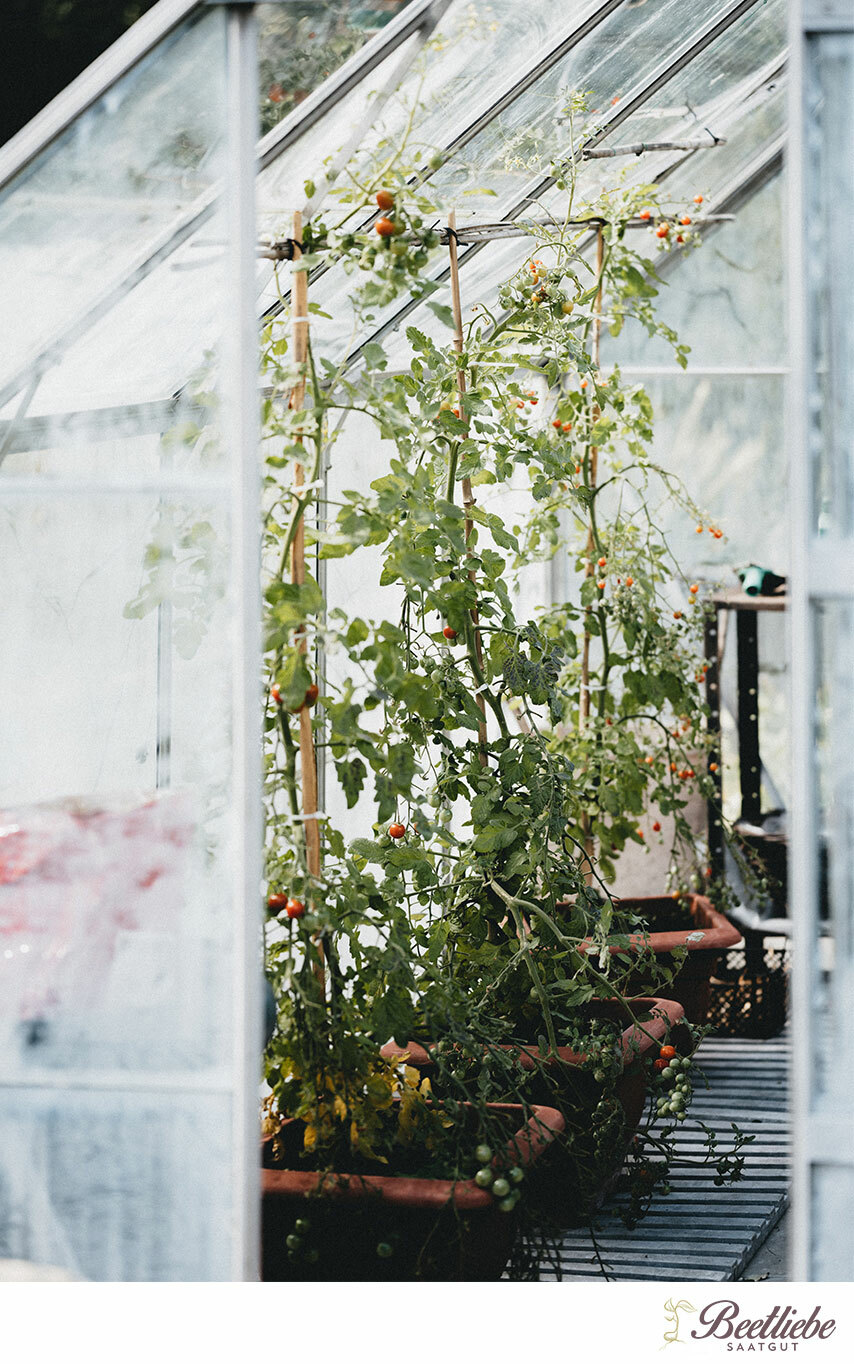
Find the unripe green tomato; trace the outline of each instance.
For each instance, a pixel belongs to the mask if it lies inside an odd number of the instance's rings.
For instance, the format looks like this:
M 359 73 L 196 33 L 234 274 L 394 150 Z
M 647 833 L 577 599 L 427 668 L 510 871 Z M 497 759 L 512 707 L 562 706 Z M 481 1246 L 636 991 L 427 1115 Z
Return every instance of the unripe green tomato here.
M 509 1175 L 510 1180 L 515 1184 L 521 1183 L 524 1178 L 524 1170 L 518 1166 L 510 1168 Z
M 439 791 L 434 790 L 430 793 L 429 800 L 430 807 L 436 808 L 440 807 L 442 802 L 442 797 Z
M 450 809 L 446 807 L 444 807 L 438 811 L 437 818 L 440 823 L 445 824 L 449 824 L 452 819 L 452 813 Z
M 444 159 L 440 153 L 434 153 L 429 159 L 428 163 L 431 169 L 437 169 L 442 166 Z
M 493 1171 L 489 1166 L 485 1166 L 477 1171 L 475 1178 L 475 1183 L 482 1188 L 487 1188 L 493 1183 Z
M 561 305 L 562 314 L 569 315 L 574 311 L 574 303 L 569 300 L 564 300 Z
M 307 1234 L 310 1230 L 310 1224 L 308 1220 L 304 1218 L 297 1218 L 294 1224 L 294 1231 L 301 1235 Z
M 493 1153 L 491 1147 L 486 1144 L 481 1144 L 476 1148 L 475 1155 L 479 1163 L 484 1165 L 492 1159 Z
M 597 1068 L 594 1072 L 594 1079 L 598 1082 L 603 1082 L 607 1079 L 606 1073 L 603 1069 Z
M 515 1207 L 519 1197 L 519 1190 L 514 1190 L 511 1194 L 499 1201 L 498 1206 L 500 1211 L 507 1213 L 512 1212 Z
M 399 240 L 392 243 L 392 253 L 394 256 L 401 257 L 406 255 L 408 250 L 408 244 Z
M 314 1264 L 318 1262 L 319 1258 L 319 1252 L 317 1248 L 311 1247 L 306 1251 L 305 1258 L 310 1264 Z
M 394 1253 L 394 1247 L 389 1243 L 384 1241 L 377 1244 L 376 1251 L 377 1256 L 384 1259 L 392 1257 Z
M 663 1079 L 668 1080 L 672 1079 L 674 1075 L 674 1071 L 670 1065 L 669 1065 L 662 1070 L 661 1075 Z
M 302 1244 L 302 1237 L 292 1233 L 286 1237 L 286 1246 L 288 1250 L 295 1252 L 301 1248 Z
M 493 1182 L 492 1191 L 495 1196 L 500 1199 L 505 1198 L 510 1192 L 510 1185 L 507 1179 L 503 1177 L 500 1177 Z

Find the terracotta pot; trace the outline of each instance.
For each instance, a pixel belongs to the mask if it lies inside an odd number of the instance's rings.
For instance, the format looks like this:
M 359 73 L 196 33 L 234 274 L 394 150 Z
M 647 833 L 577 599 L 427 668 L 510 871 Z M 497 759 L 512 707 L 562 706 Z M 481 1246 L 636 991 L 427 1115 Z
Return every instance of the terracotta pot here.
M 709 899 L 696 893 L 678 898 L 690 915 L 694 927 L 655 928 L 646 935 L 640 933 L 631 935 L 629 946 L 625 949 L 614 946 L 611 950 L 641 951 L 645 946 L 666 964 L 672 965 L 673 948 L 686 948 L 688 954 L 674 981 L 668 985 L 654 984 L 657 994 L 682 1003 L 687 1020 L 696 1023 L 706 1022 L 710 996 L 710 979 L 723 952 L 741 940 L 742 933 L 713 907 Z M 678 918 L 678 908 L 672 896 L 621 898 L 616 902 L 617 908 L 631 910 L 659 925 L 667 922 L 668 913 Z M 650 973 L 641 967 L 629 978 L 628 989 L 641 989 L 652 984 Z
M 472 1181 L 340 1173 L 322 1173 L 271 1166 L 271 1139 L 264 1143 L 265 1167 L 262 1172 L 262 1278 L 266 1281 L 316 1280 L 326 1281 L 383 1280 L 494 1280 L 500 1278 L 510 1256 L 518 1223 L 515 1214 L 502 1212 L 492 1194 Z M 529 1170 L 565 1126 L 560 1112 L 546 1106 L 533 1106 L 526 1122 L 521 1104 L 489 1104 L 491 1111 L 518 1119 L 519 1129 L 508 1141 L 505 1158 Z M 286 1242 L 298 1218 L 309 1222 L 299 1260 L 291 1260 Z M 294 1129 L 294 1158 L 301 1139 L 301 1124 L 285 1123 L 282 1132 Z M 319 1255 L 314 1263 L 304 1255 L 315 1248 Z
M 684 1028 L 684 1008 L 675 1000 L 641 996 L 628 1001 L 635 1014 L 651 1013 L 651 1018 L 639 1025 L 628 1020 L 619 1041 L 623 1059 L 623 1073 L 614 1090 L 626 1114 L 621 1137 L 606 1154 L 597 1153 L 592 1138 L 592 1114 L 603 1090 L 590 1071 L 580 1069 L 586 1057 L 568 1047 L 558 1047 L 556 1056 L 543 1060 L 535 1047 L 503 1045 L 500 1050 L 512 1052 L 531 1077 L 530 1101 L 555 1104 L 574 1133 L 572 1153 L 557 1142 L 536 1174 L 547 1205 L 563 1227 L 581 1223 L 592 1209 L 599 1206 L 619 1175 L 628 1146 L 642 1116 L 646 1099 L 648 1068 L 644 1060 L 667 1036 L 678 1046 L 686 1049 L 689 1039 Z M 403 1047 L 392 1041 L 381 1049 L 385 1059 L 405 1058 L 418 1069 L 430 1074 L 437 1066 L 426 1047 L 414 1041 Z M 626 1011 L 619 1001 L 596 1001 L 589 1006 L 591 1016 L 621 1021 Z
M 646 1072 L 642 1061 L 650 1049 L 656 1047 L 684 1018 L 684 1008 L 672 998 L 640 997 L 628 1001 L 635 1013 L 651 1012 L 651 1019 L 639 1026 L 629 1020 L 619 1040 L 625 1069 L 616 1091 L 625 1111 L 628 1125 L 632 1132 L 636 1129 L 642 1115 L 646 1090 Z M 562 1067 L 579 1068 L 586 1056 L 567 1047 L 557 1047 L 556 1059 L 542 1060 L 535 1045 L 528 1046 L 502 1044 L 499 1049 L 514 1053 L 524 1069 L 532 1073 L 543 1067 L 554 1072 Z M 416 1042 L 408 1042 L 404 1048 L 392 1040 L 380 1050 L 385 1059 L 409 1059 L 409 1063 L 426 1074 L 435 1069 L 435 1063 L 424 1046 Z M 619 1001 L 595 1001 L 590 1010 L 592 1017 L 619 1019 L 625 1012 Z M 554 1103 L 558 1096 L 553 1092 L 549 1100 Z M 560 1083 L 556 1076 L 555 1083 L 559 1091 Z

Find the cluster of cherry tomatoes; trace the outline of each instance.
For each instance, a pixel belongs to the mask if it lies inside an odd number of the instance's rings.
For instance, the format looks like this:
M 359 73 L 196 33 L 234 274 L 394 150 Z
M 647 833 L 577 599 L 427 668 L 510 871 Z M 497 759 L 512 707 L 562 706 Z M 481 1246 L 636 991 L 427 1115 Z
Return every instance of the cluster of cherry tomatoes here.
M 480 1167 L 473 1178 L 478 1187 L 489 1190 L 497 1201 L 499 1210 L 503 1212 L 512 1212 L 522 1192 L 516 1187 L 524 1178 L 524 1170 L 519 1166 L 515 1166 L 503 1173 L 496 1168 L 491 1147 L 483 1143 L 475 1149 L 475 1157 Z
M 298 899 L 283 893 L 273 893 L 268 896 L 268 908 L 278 914 L 284 910 L 290 920 L 302 918 L 306 911 L 304 902 Z
M 691 1059 L 680 1057 L 673 1046 L 665 1045 L 660 1048 L 658 1057 L 653 1063 L 653 1068 L 660 1082 L 660 1092 L 656 1102 L 657 1115 L 663 1118 L 670 1117 L 680 1122 L 684 1121 L 686 1116 L 685 1109 L 690 1100 L 692 1090 L 688 1074 L 691 1068 Z
M 672 222 L 666 217 L 661 217 L 655 225 L 654 233 L 659 242 L 661 247 L 669 246 L 672 242 L 680 246 L 692 240 L 692 234 L 686 230 L 692 225 L 692 219 L 688 212 L 674 218 Z M 642 221 L 649 222 L 651 227 L 653 215 L 651 209 L 645 208 L 638 215 Z M 694 198 L 694 203 L 699 206 L 703 201 L 704 195 L 698 193 Z

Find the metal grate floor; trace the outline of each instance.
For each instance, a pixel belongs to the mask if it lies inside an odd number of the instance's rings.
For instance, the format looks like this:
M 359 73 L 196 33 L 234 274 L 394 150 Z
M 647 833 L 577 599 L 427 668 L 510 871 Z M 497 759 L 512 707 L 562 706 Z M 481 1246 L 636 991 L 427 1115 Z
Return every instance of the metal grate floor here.
M 790 1144 L 787 1096 L 789 1040 L 787 1034 L 766 1041 L 707 1037 L 697 1053 L 697 1066 L 707 1075 L 709 1089 L 697 1082 L 690 1112 L 716 1131 L 722 1148 L 733 1121 L 747 1133 L 755 1133 L 755 1141 L 744 1148 L 745 1160 L 743 1178 L 732 1186 L 714 1186 L 714 1170 L 673 1169 L 670 1195 L 656 1197 L 646 1218 L 630 1232 L 607 1203 L 597 1217 L 597 1245 L 609 1279 L 618 1281 L 693 1280 L 726 1281 L 737 1279 L 787 1208 Z M 562 1279 L 603 1278 L 588 1229 L 567 1231 L 560 1250 Z M 703 1135 L 688 1118 L 678 1135 L 679 1150 L 692 1157 L 703 1154 Z M 540 1281 L 555 1280 L 555 1272 L 544 1270 Z

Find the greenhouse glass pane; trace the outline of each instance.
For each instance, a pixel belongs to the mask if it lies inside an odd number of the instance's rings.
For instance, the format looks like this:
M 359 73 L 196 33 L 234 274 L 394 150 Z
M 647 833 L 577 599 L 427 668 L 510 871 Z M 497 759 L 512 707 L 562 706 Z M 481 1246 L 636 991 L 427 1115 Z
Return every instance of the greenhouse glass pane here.
M 854 202 L 854 153 L 851 130 L 854 125 L 854 37 L 850 34 L 826 34 L 811 41 L 807 89 L 807 201 L 817 207 L 807 221 L 806 250 L 810 292 L 810 354 L 808 371 L 812 377 L 809 440 L 815 483 L 814 527 L 820 534 L 850 537 L 854 534 L 854 377 L 850 319 L 854 314 L 854 227 L 850 212 L 839 212 L 837 206 Z
M 854 1169 L 845 1165 L 820 1164 L 813 1167 L 811 1181 L 812 1214 L 811 1261 L 810 1279 L 819 1282 L 850 1283 L 854 1274 Z
M 210 1160 L 227 1168 L 230 1115 L 226 1096 L 175 1093 L 163 1098 L 150 1093 L 114 1095 L 106 1106 L 101 1095 L 78 1090 L 11 1090 L 0 1112 L 0 1204 L 3 1208 L 2 1249 L 4 1258 L 57 1267 L 82 1280 L 137 1282 L 169 1280 L 188 1283 L 229 1279 L 228 1241 L 210 1239 L 209 1220 L 226 1227 L 230 1213 L 228 1182 L 211 1183 L 207 1175 L 208 1160 L 198 1160 L 201 1141 Z
M 769 62 L 784 59 L 786 43 L 786 0 L 770 0 L 769 4 L 756 4 L 640 107 L 611 137 L 611 141 L 631 143 L 659 140 L 688 140 L 718 133 L 714 123 L 715 109 L 737 98 L 741 87 L 749 91 L 758 71 Z
M 436 186 L 448 200 L 458 199 L 461 207 L 498 217 L 522 196 L 533 178 L 546 173 L 553 158 L 567 156 L 571 140 L 578 144 L 586 131 L 595 131 L 598 115 L 609 114 L 620 98 L 642 83 L 710 17 L 707 0 L 660 0 L 653 6 L 621 6 L 482 131 L 436 175 Z M 588 113 L 577 117 L 571 130 L 567 106 L 572 93 L 586 93 Z
M 0 241 L 3 247 L 0 281 L 4 324 L 0 341 L 0 382 L 25 366 L 72 321 L 121 284 L 136 261 L 145 255 L 191 211 L 209 200 L 222 173 L 224 28 L 222 15 L 205 9 L 185 22 L 98 101 L 0 193 Z
M 569 31 L 575 21 L 597 7 L 588 0 L 556 5 L 550 0 L 533 0 L 522 6 L 514 0 L 494 0 L 480 12 L 466 0 L 454 0 L 425 47 L 363 137 L 359 149 L 340 176 L 341 184 L 364 177 L 382 142 L 382 161 L 406 138 L 408 154 L 428 153 L 447 142 L 458 125 L 463 126 L 501 93 L 512 77 L 511 63 L 521 50 L 531 56 Z M 263 229 L 275 231 L 287 224 L 288 215 L 304 201 L 303 183 L 306 179 L 319 180 L 324 160 L 355 134 L 376 94 L 384 89 L 408 51 L 414 56 L 421 41 L 416 35 L 389 57 L 319 122 L 259 175 L 259 201 Z M 477 105 L 472 105 L 472 71 L 477 70 Z M 416 105 L 418 112 L 413 127 L 409 124 Z
M 675 329 L 681 342 L 690 346 L 689 369 L 693 366 L 747 367 L 782 366 L 786 361 L 785 318 L 782 270 L 783 177 L 779 174 L 737 210 L 736 220 L 709 232 L 700 249 L 667 256 L 659 298 L 659 319 Z M 640 366 L 673 364 L 672 348 L 661 338 L 650 338 L 641 324 L 629 321 L 616 339 L 603 329 L 602 348 L 603 363 Z
M 815 1062 L 813 1070 L 813 1102 L 818 1112 L 852 1115 L 850 1077 L 854 1060 L 849 1019 L 854 977 L 854 752 L 845 738 L 854 709 L 854 604 L 842 601 L 817 603 L 815 610 L 816 654 L 816 744 L 820 859 L 818 903 L 824 937 L 816 941 L 818 997 L 813 1000 L 814 1027 L 812 1033 Z
M 675 199 L 689 199 L 697 192 L 704 193 L 706 210 L 714 213 L 716 200 L 722 191 L 737 183 L 739 176 L 762 150 L 777 143 L 785 132 L 787 115 L 787 82 L 784 76 L 769 84 L 744 104 L 729 113 L 722 126 L 727 141 L 717 147 L 695 152 L 674 166 L 667 176 L 667 192 Z
M 356 135 L 377 95 L 386 89 L 401 64 L 416 55 L 421 45 L 421 37 L 416 33 L 387 57 L 360 83 L 257 175 L 256 185 L 260 232 L 277 237 L 290 235 L 292 213 L 303 206 L 309 196 L 305 188 L 306 181 L 320 182 L 324 168 L 324 162 Z M 326 203 L 323 216 L 336 216 L 349 211 Z M 261 302 L 273 302 L 277 294 L 272 289 Z
M 90 1279 L 225 1279 L 237 1273 L 244 1212 L 243 1092 L 246 1039 L 236 1005 L 244 985 L 245 871 L 259 859 L 260 830 L 248 814 L 240 763 L 247 690 L 258 675 L 250 658 L 244 674 L 243 613 L 256 584 L 244 584 L 245 533 L 236 489 L 243 486 L 243 446 L 230 436 L 242 369 L 223 360 L 237 324 L 226 267 L 239 257 L 215 192 L 225 161 L 227 95 L 226 10 L 213 6 L 127 76 L 3 192 L 2 268 L 19 273 L 17 307 L 41 307 L 42 273 L 26 270 L 16 215 L 52 185 L 68 193 L 72 225 L 70 270 L 79 270 L 86 292 L 97 261 L 115 304 L 44 377 L 45 387 L 6 404 L 0 424 L 0 575 L 4 584 L 0 660 L 0 1243 L 4 1251 Z M 211 191 L 210 244 L 201 271 L 171 270 L 180 252 L 128 291 L 122 231 L 149 241 L 143 191 L 170 208 L 195 201 L 203 183 Z M 166 396 L 183 383 L 184 398 L 141 412 L 148 353 L 155 373 L 172 335 L 191 338 L 195 372 L 173 367 Z M 65 271 L 66 221 L 55 213 L 40 222 L 40 257 Z
M 300 0 L 296 3 L 263 3 L 258 5 L 260 122 L 262 135 L 272 128 L 392 19 L 405 9 L 410 0 Z

